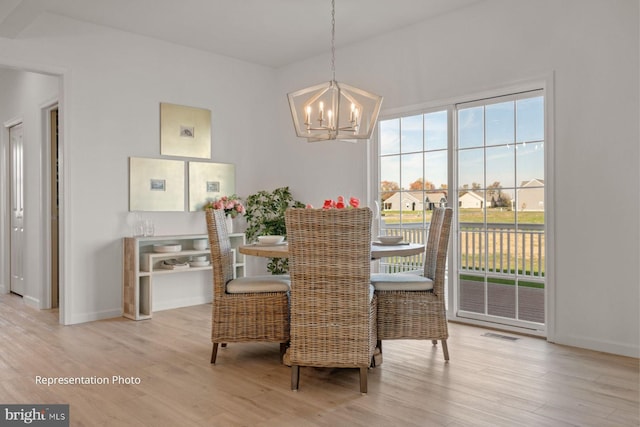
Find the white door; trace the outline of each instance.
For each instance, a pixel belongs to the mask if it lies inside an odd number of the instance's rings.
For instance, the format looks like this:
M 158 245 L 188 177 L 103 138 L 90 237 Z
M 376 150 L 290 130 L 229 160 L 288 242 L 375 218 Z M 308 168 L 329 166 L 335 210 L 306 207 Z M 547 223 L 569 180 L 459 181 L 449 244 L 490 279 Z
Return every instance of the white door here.
M 11 213 L 10 252 L 11 256 L 10 271 L 10 291 L 19 295 L 24 295 L 24 289 L 23 249 L 24 243 L 24 184 L 23 179 L 24 175 L 23 168 L 24 163 L 23 156 L 23 127 L 21 123 L 14 126 L 9 129 L 11 159 L 10 172 L 11 202 Z

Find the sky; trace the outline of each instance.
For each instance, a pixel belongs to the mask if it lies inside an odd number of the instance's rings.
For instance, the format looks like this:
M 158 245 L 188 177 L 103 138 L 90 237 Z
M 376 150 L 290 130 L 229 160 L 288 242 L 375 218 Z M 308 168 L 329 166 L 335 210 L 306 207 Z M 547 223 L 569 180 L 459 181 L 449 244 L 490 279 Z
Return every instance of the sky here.
M 467 184 L 470 189 L 474 182 L 487 187 L 497 181 L 505 188 L 515 188 L 531 179 L 544 179 L 544 98 L 539 96 L 458 109 L 458 181 L 460 188 Z M 447 145 L 448 139 L 447 110 L 430 113 L 380 121 L 381 181 L 391 181 L 399 184 L 406 190 L 411 183 L 421 178 L 431 182 L 438 188 L 447 183 Z

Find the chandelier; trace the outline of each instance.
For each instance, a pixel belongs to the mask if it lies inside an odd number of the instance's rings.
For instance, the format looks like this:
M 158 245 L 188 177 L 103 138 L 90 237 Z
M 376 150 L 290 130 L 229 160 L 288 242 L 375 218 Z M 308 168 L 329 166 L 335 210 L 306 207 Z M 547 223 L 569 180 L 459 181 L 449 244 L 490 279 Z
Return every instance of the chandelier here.
M 381 96 L 344 84 L 339 84 L 335 78 L 335 0 L 331 1 L 331 64 L 332 80 L 327 82 L 293 92 L 288 94 L 289 104 L 297 136 L 307 138 L 308 142 L 332 140 L 338 140 L 355 142 L 361 139 L 369 139 L 373 132 L 382 101 Z

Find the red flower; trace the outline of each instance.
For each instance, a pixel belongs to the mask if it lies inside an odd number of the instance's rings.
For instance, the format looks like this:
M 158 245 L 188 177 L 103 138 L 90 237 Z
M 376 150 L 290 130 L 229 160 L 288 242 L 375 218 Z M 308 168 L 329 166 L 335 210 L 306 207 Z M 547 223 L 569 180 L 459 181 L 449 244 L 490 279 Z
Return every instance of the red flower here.
M 328 200 L 325 200 L 322 208 L 325 209 L 329 209 L 334 208 L 336 207 L 336 203 L 332 200 L 330 199 L 326 199 Z
M 359 198 L 354 197 L 350 197 L 348 206 L 345 202 L 345 198 L 342 196 L 338 196 L 336 201 L 329 199 L 325 200 L 322 209 L 330 209 L 334 208 L 338 209 L 351 208 L 358 208 L 360 204 Z

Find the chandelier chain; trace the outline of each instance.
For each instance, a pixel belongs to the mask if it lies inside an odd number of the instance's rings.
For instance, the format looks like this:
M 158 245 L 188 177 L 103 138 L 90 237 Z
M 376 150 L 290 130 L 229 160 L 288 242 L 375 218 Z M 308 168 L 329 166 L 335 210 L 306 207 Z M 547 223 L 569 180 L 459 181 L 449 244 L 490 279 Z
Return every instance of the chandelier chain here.
M 332 80 L 335 81 L 335 0 L 332 0 L 332 4 L 331 23 L 332 27 L 331 36 L 331 64 Z

